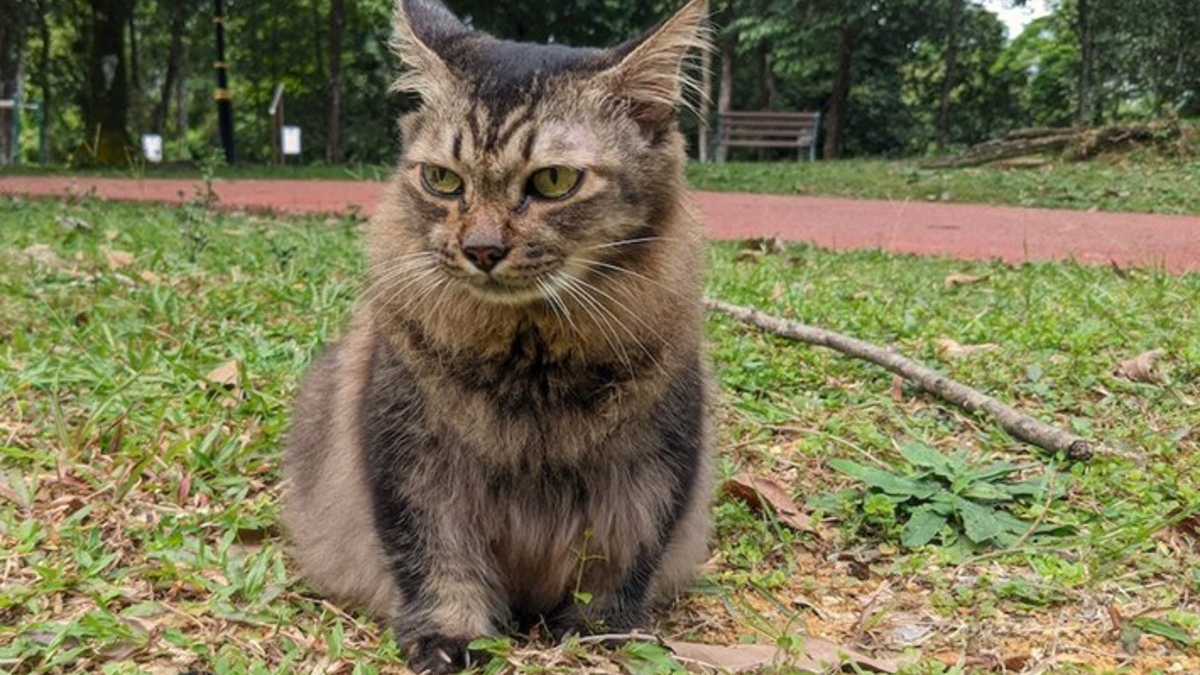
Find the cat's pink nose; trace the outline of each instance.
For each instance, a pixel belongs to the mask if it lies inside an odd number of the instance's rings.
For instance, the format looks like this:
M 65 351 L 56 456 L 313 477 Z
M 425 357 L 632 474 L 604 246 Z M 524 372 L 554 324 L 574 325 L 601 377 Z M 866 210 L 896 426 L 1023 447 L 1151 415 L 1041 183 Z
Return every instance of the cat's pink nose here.
M 463 245 L 461 249 L 465 257 L 478 269 L 484 272 L 489 272 L 496 267 L 509 251 L 508 247 L 489 245 Z

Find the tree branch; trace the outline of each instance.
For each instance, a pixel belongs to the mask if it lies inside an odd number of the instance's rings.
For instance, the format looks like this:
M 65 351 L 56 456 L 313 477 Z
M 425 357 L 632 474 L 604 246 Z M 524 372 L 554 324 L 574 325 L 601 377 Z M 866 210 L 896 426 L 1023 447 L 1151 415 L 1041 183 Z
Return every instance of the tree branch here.
M 1061 452 L 1074 461 L 1092 458 L 1093 451 L 1090 443 L 1082 438 L 1021 413 L 992 397 L 957 382 L 927 367 L 870 343 L 834 332 L 775 317 L 755 309 L 738 306 L 720 300 L 706 299 L 705 304 L 711 310 L 719 311 L 771 334 L 835 350 L 844 354 L 877 364 L 903 377 L 926 391 L 966 410 L 973 412 L 982 411 L 993 417 L 1003 429 L 1016 438 L 1044 449 L 1052 453 Z

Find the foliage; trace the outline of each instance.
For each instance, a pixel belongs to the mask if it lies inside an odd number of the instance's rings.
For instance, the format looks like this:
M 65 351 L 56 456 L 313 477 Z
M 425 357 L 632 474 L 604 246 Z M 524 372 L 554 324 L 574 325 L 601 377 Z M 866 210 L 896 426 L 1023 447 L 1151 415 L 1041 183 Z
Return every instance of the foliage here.
M 731 81 L 713 85 L 727 88 L 733 109 L 832 110 L 837 77 L 844 74 L 849 86 L 840 148 L 847 156 L 920 155 L 931 151 L 948 46 L 953 39 L 961 46 L 950 93 L 950 146 L 971 144 L 1026 124 L 1070 124 L 1079 108 L 1082 65 L 1079 0 L 1057 1 L 1051 15 L 1035 20 L 1021 35 L 1005 38 L 1000 21 L 977 0 L 967 2 L 955 35 L 948 19 L 951 0 L 881 0 L 867 4 L 826 0 L 713 0 L 718 44 L 731 47 Z M 20 20 L 25 97 L 43 105 L 52 161 L 79 164 L 103 158 L 120 166 L 130 161 L 121 153 L 101 149 L 85 120 L 88 112 L 124 110 L 130 140 L 157 127 L 164 132 L 168 161 L 191 161 L 215 143 L 212 3 L 195 0 L 102 0 L 132 10 L 114 87 L 127 81 L 127 104 L 89 106 L 101 70 L 91 41 L 98 25 L 92 6 L 100 0 L 3 0 Z M 277 84 L 284 84 L 286 122 L 303 128 L 305 163 L 324 159 L 329 91 L 330 0 L 298 0 L 283 6 L 276 2 L 231 2 L 227 10 L 227 48 L 240 160 L 259 163 L 271 158 L 271 124 L 266 110 Z M 1094 32 L 1094 121 L 1137 119 L 1168 114 L 1200 115 L 1200 18 L 1191 0 L 1133 0 L 1087 3 Z M 342 44 L 341 162 L 388 163 L 396 153 L 396 118 L 412 102 L 386 93 L 397 68 L 387 46 L 391 24 L 392 0 L 348 0 Z M 519 3 L 446 0 L 468 23 L 507 38 L 579 45 L 614 45 L 639 34 L 680 4 L 670 0 L 535 0 Z M 21 141 L 23 159 L 34 159 L 40 136 L 36 117 L 26 112 Z M 847 70 L 840 69 L 836 52 L 844 37 L 851 51 Z M 10 46 L 0 57 L 0 71 L 13 70 Z
M 890 526 L 889 519 L 903 524 L 900 538 L 905 547 L 914 548 L 928 544 L 937 538 L 945 545 L 954 545 L 963 534 L 972 545 L 1008 546 L 1040 529 L 1037 524 L 1027 522 L 1011 514 L 1011 508 L 1024 500 L 1041 501 L 1056 496 L 1062 489 L 1053 485 L 1054 473 L 1049 471 L 1038 478 L 1015 482 L 1006 480 L 1022 469 L 1006 460 L 980 466 L 970 462 L 965 451 L 945 455 L 922 444 L 909 444 L 900 447 L 900 454 L 909 464 L 901 474 L 842 459 L 829 460 L 831 467 L 866 484 L 869 489 L 854 498 L 877 524 Z

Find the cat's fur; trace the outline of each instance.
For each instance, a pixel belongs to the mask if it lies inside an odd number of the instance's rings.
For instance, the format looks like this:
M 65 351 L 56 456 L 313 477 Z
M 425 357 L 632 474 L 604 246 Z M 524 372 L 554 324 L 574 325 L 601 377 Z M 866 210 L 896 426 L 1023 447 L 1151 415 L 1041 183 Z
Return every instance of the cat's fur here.
M 711 484 L 707 421 L 708 383 L 701 347 L 702 231 L 684 203 L 684 148 L 673 114 L 682 99 L 684 57 L 704 41 L 705 0 L 694 0 L 645 37 L 608 50 L 503 42 L 467 28 L 435 0 L 399 1 L 395 48 L 409 69 L 398 86 L 421 96 L 421 107 L 402 119 L 403 149 L 398 172 L 368 232 L 369 282 L 345 336 L 312 367 L 296 405 L 286 451 L 285 521 L 301 571 L 319 590 L 387 618 L 416 671 L 449 672 L 464 667 L 468 640 L 538 621 L 556 631 L 620 631 L 646 625 L 650 602 L 688 586 L 706 552 Z M 528 197 L 529 174 L 547 166 L 568 166 L 584 172 L 576 192 L 556 201 Z M 445 166 L 463 178 L 463 194 L 439 197 L 422 186 L 421 165 Z M 489 275 L 463 255 L 472 244 L 504 255 Z

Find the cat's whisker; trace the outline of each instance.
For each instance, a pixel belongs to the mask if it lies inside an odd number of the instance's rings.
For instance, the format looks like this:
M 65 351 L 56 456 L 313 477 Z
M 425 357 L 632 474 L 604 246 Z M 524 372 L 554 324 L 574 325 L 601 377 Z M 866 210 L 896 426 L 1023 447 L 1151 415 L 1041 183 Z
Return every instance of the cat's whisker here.
M 576 277 L 575 282 L 601 296 L 637 322 L 654 336 L 662 345 L 665 341 L 661 334 L 623 302 L 598 286 L 587 281 Z M 633 342 L 637 344 L 654 365 L 665 373 L 665 370 L 637 335 L 610 309 L 601 303 L 602 308 L 629 336 Z
M 552 282 L 539 279 L 538 284 L 555 309 L 556 316 L 564 317 L 567 322 L 575 333 L 578 334 L 579 330 L 573 319 L 569 308 L 563 300 L 559 291 Z
M 379 293 L 390 291 L 386 300 L 378 304 L 379 308 L 387 307 L 396 302 L 406 291 L 420 283 L 438 274 L 439 270 L 435 267 L 430 266 L 422 270 L 414 272 L 411 277 L 403 278 L 392 288 L 390 284 L 379 286 Z M 370 294 L 366 300 L 372 301 L 381 296 Z M 407 300 L 404 307 L 408 306 Z M 372 306 L 376 304 L 371 302 Z
M 577 302 L 601 333 L 613 352 L 620 359 L 627 370 L 632 372 L 632 363 L 627 351 L 621 342 L 611 321 L 600 312 L 601 308 L 599 304 L 582 286 L 578 285 L 578 279 L 564 272 L 560 272 L 556 277 L 565 291 Z
M 621 273 L 626 274 L 655 285 L 661 289 L 682 298 L 687 298 L 680 291 L 665 284 L 658 280 L 633 270 L 614 264 L 592 259 L 584 258 L 578 258 L 578 262 L 588 266 L 599 267 Z
M 600 250 L 655 241 L 677 241 L 677 239 L 668 237 L 658 236 L 648 236 L 646 237 L 641 237 L 625 239 L 591 246 L 581 247 L 578 251 L 589 251 Z

